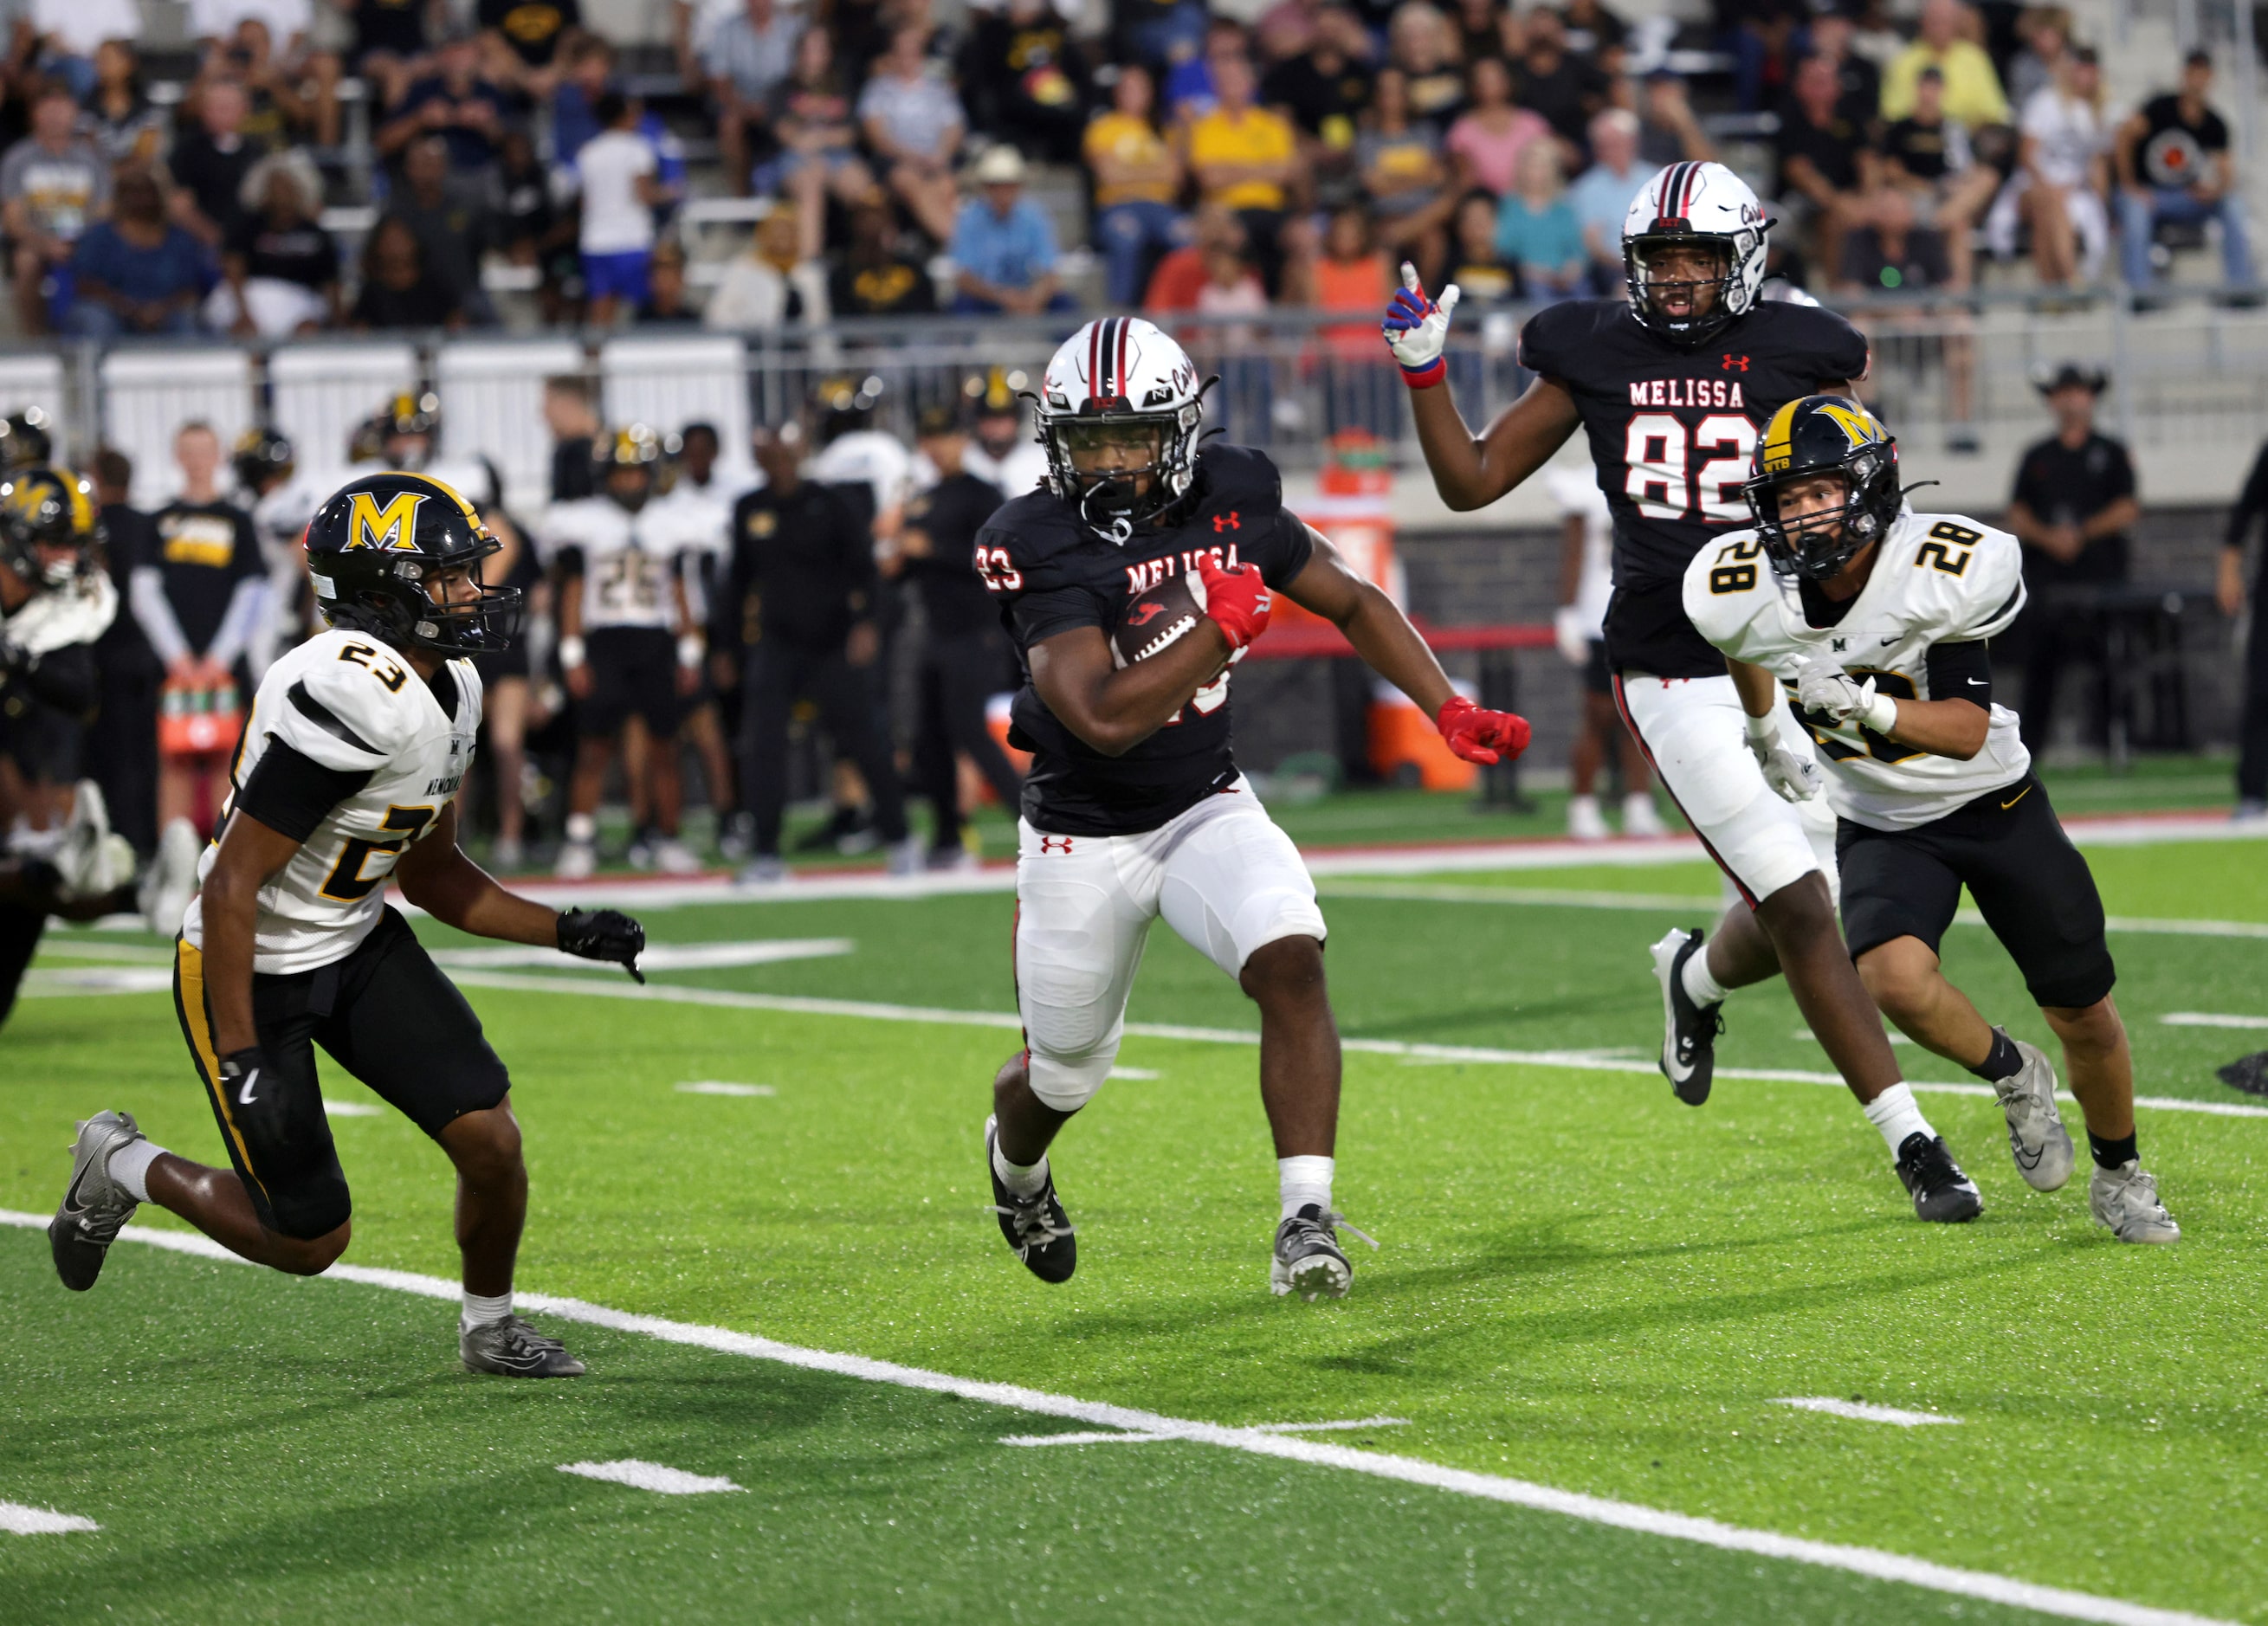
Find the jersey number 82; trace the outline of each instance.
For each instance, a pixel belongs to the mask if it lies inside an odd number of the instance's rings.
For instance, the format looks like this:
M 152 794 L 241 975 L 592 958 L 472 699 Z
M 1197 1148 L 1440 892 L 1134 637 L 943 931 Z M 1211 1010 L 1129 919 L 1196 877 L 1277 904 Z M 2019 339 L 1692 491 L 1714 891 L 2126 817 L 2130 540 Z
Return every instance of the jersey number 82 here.
M 1668 413 L 1634 414 L 1626 428 L 1626 492 L 1646 518 L 1735 523 L 1750 517 L 1740 489 L 1746 482 L 1758 430 L 1748 417 L 1735 414 L 1711 415 L 1690 430 L 1683 420 Z

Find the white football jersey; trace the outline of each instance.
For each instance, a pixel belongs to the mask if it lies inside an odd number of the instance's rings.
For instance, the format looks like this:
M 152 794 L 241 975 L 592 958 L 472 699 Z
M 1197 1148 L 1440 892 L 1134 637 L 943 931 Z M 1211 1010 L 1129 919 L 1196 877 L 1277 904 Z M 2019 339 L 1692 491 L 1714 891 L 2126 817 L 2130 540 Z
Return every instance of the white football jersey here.
M 1934 644 L 1984 641 L 2006 630 L 2025 602 L 2020 545 L 2014 536 L 1965 517 L 1904 511 L 1892 526 L 1865 586 L 1833 626 L 1810 625 L 1795 580 L 1774 571 L 1753 528 L 1727 533 L 1699 551 L 1684 576 L 1683 607 L 1703 636 L 1730 657 L 1773 671 L 1793 698 L 1800 667 L 1812 655 L 1830 658 L 1856 679 L 1874 678 L 1878 692 L 1897 698 L 1948 699 L 1931 693 L 1927 655 Z M 1827 769 L 1826 795 L 1837 815 L 1877 829 L 1908 829 L 1943 817 L 1976 798 L 2020 779 L 2030 766 L 2014 710 L 1994 703 L 1985 746 L 1969 761 L 1923 752 L 1865 731 L 1855 719 L 1839 727 L 1798 709 Z
M 874 430 L 852 430 L 840 436 L 813 455 L 803 470 L 804 477 L 817 483 L 830 485 L 867 484 L 872 493 L 877 517 L 905 501 L 911 481 L 913 456 L 905 446 L 887 434 Z
M 1044 487 L 1051 471 L 1046 452 L 1036 441 L 1020 436 L 1004 457 L 995 458 L 972 436 L 967 444 L 963 459 L 963 471 L 998 487 L 1010 499 Z M 936 485 L 941 477 L 934 463 L 925 453 L 916 452 L 911 482 L 916 490 L 925 490 Z
M 265 974 L 291 974 L 331 963 L 357 948 L 381 917 L 384 882 L 405 849 L 431 832 L 471 767 L 482 706 L 482 682 L 470 659 L 451 659 L 443 669 L 455 687 L 450 709 L 399 654 L 374 638 L 350 631 L 327 631 L 283 654 L 260 683 L 231 774 L 230 807 L 276 740 L 327 768 L 371 776 L 363 789 L 337 804 L 257 896 L 254 970 Z M 181 929 L 188 942 L 203 949 L 201 902 L 191 901 Z M 200 865 L 200 882 L 214 862 L 217 843 L 209 846 Z
M 674 629 L 677 625 L 676 602 L 670 584 L 688 533 L 684 520 L 666 511 L 664 499 L 657 498 L 634 514 L 604 496 L 553 504 L 546 515 L 537 538 L 540 555 L 548 565 L 571 547 L 582 553 L 582 626 L 585 632 L 608 627 L 637 627 Z
M 108 629 L 119 611 L 119 595 L 106 572 L 97 569 L 79 574 L 66 586 L 37 592 L 11 614 L 0 612 L 0 628 L 4 628 L 9 641 L 31 656 L 43 656 L 76 644 L 93 643 Z
M 1576 592 L 1572 603 L 1591 640 L 1603 637 L 1603 623 L 1611 592 L 1612 517 L 1610 508 L 1592 469 L 1557 467 L 1546 472 L 1549 487 L 1564 516 L 1580 518 L 1584 526 L 1584 555 Z
M 720 562 L 728 553 L 733 499 L 721 478 L 704 488 L 694 485 L 689 479 L 681 479 L 671 491 L 650 503 L 641 517 L 648 520 L 647 533 L 655 547 L 668 547 L 678 560 L 694 624 L 700 625 L 705 619 L 704 580 L 722 569 Z

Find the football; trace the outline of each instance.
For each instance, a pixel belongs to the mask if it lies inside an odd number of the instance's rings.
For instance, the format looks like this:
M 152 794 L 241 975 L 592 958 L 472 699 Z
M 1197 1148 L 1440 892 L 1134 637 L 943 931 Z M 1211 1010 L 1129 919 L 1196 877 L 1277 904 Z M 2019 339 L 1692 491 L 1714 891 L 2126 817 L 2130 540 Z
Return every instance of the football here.
M 1189 578 L 1177 575 L 1130 599 L 1112 636 L 1116 665 L 1122 666 L 1153 656 L 1194 629 L 1204 613 L 1198 594 L 1203 589 Z

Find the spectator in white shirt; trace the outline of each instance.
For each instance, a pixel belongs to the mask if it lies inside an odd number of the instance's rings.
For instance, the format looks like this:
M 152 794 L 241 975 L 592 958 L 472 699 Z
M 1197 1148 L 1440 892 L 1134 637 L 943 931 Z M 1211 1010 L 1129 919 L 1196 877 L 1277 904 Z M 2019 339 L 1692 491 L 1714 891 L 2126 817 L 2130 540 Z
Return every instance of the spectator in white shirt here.
M 2036 267 L 2040 283 L 2051 287 L 2095 281 L 2109 244 L 2107 158 L 2111 131 L 2105 120 L 2101 70 L 2092 48 L 2073 49 L 2058 70 L 2057 82 L 2035 92 L 2020 113 L 2019 167 L 2002 190 L 1986 219 L 1987 236 L 1998 258 L 2013 258 L 2019 220 L 2029 224 Z
M 750 126 L 755 126 L 760 138 L 772 92 L 790 75 L 803 24 L 773 0 L 745 0 L 744 8 L 718 23 L 703 50 L 703 64 L 715 103 L 720 158 L 736 191 L 747 189 L 753 152 L 761 141 L 752 142 Z
M 634 101 L 611 91 L 600 98 L 595 111 L 602 133 L 584 144 L 574 161 L 583 201 L 579 243 L 591 322 L 608 326 L 623 305 L 634 312 L 647 298 L 647 275 L 656 233 L 653 209 L 660 195 L 657 175 L 659 162 L 652 144 L 637 129 L 639 109 Z
M 30 0 L 28 10 L 32 31 L 39 42 L 40 70 L 66 82 L 77 99 L 84 100 L 97 82 L 93 59 L 95 49 L 107 40 L 139 40 L 143 23 L 136 0 Z
M 952 90 L 931 76 L 926 53 L 927 30 L 907 26 L 893 33 L 888 49 L 877 60 L 856 107 L 861 130 L 886 174 L 887 184 L 935 242 L 951 241 L 958 202 L 952 166 L 966 129 L 961 107 Z
M 728 263 L 704 311 L 705 326 L 718 331 L 775 331 L 788 324 L 823 325 L 830 319 L 826 268 L 821 261 L 800 255 L 800 225 L 795 204 L 780 199 L 757 227 L 747 251 Z

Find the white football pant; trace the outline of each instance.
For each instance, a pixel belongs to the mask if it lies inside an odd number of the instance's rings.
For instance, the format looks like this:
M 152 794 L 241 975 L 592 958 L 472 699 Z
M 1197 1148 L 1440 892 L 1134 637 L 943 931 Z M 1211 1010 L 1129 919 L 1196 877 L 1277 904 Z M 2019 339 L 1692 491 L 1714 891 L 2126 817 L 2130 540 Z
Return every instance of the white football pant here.
M 1232 977 L 1266 944 L 1294 935 L 1322 940 L 1327 934 L 1313 883 L 1296 849 L 1241 779 L 1156 829 L 1136 835 L 1104 836 L 1051 834 L 1020 821 L 1014 961 L 1033 1094 L 1056 1111 L 1075 1112 L 1094 1096 L 1109 1071 L 1122 1041 L 1125 1007 L 1152 920 L 1162 916 L 1175 932 Z
M 1823 793 L 1800 804 L 1788 804 L 1769 787 L 1746 739 L 1744 710 L 1731 676 L 1668 680 L 1632 673 L 1616 677 L 1618 706 L 1666 787 L 1721 870 L 1750 906 L 1815 871 L 1824 874 L 1831 899 L 1838 895 L 1835 846 L 1836 820 Z M 1783 744 L 1800 757 L 1816 761 L 1815 744 L 1782 697 L 1776 711 Z

